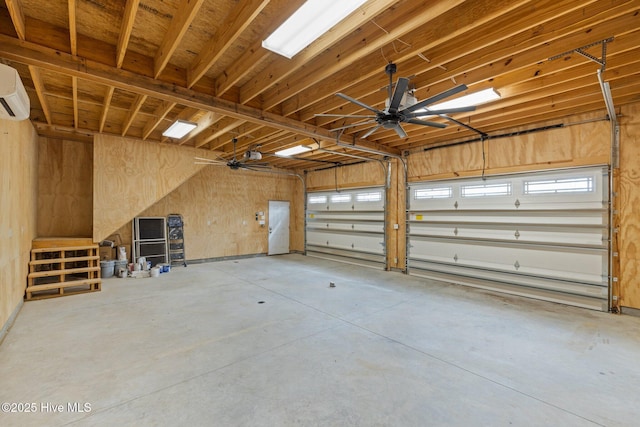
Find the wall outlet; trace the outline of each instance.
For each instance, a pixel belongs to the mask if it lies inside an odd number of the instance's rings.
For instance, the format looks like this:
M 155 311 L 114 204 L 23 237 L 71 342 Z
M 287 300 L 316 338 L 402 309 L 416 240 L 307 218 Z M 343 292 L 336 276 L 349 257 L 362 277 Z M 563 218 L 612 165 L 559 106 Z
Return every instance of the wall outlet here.
M 399 224 L 394 224 L 393 227 L 396 231 L 397 230 L 399 229 Z

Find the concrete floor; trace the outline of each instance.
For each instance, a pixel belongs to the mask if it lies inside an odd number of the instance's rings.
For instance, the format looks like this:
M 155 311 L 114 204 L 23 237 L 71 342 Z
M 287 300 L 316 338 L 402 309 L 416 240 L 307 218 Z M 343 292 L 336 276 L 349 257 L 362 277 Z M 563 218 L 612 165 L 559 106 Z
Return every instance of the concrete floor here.
M 477 290 L 296 255 L 190 265 L 154 279 L 105 279 L 102 292 L 26 303 L 0 349 L 0 401 L 34 405 L 35 413 L 0 413 L 1 426 L 147 426 L 151 425 L 220 426 L 428 426 L 445 425 L 468 426 L 543 426 L 639 425 L 640 415 L 640 318 L 607 314 Z

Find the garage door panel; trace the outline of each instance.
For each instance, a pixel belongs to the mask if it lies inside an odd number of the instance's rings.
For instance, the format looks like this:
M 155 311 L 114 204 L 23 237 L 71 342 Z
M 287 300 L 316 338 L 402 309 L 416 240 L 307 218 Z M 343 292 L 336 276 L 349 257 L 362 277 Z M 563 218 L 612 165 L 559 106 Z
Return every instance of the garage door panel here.
M 384 188 L 375 187 L 334 191 L 317 192 L 307 193 L 307 238 L 306 249 L 308 255 L 321 257 L 351 263 L 382 268 L 386 267 L 385 234 L 384 223 L 385 219 L 384 206 L 386 196 Z
M 384 230 L 383 226 L 378 223 L 358 222 L 346 222 L 342 223 L 334 222 L 316 222 L 312 223 L 308 223 L 308 230 L 332 230 L 343 231 L 366 232 L 382 233 Z
M 410 273 L 427 277 L 446 277 L 455 282 L 462 278 L 466 284 L 490 289 L 492 281 L 500 282 L 498 290 L 597 309 L 608 306 L 608 253 L 609 241 L 607 169 L 602 166 L 569 170 L 563 170 L 480 179 L 476 178 L 414 184 L 410 185 L 409 244 L 408 264 Z
M 410 224 L 412 236 L 434 237 L 467 238 L 501 240 L 507 242 L 538 243 L 544 243 L 579 246 L 600 247 L 606 248 L 608 238 L 606 229 L 601 226 L 587 227 L 572 227 L 569 231 L 567 227 L 534 225 L 491 224 L 436 224 L 420 222 Z
M 486 242 L 472 241 L 464 241 L 457 243 L 436 240 L 420 241 L 412 241 L 411 252 L 411 259 L 452 263 L 466 267 L 474 267 L 514 273 L 529 274 L 580 282 L 597 283 L 604 283 L 606 278 L 604 277 L 606 265 L 602 265 L 602 250 L 575 250 L 569 251 L 562 248 L 541 248 L 534 246 L 525 247 L 521 246 L 490 245 Z
M 411 211 L 409 220 L 415 222 L 475 223 L 480 222 L 488 224 L 502 223 L 519 224 L 546 224 L 569 225 L 595 225 L 600 226 L 607 221 L 608 211 L 599 207 L 598 209 L 575 210 L 563 210 L 557 209 L 553 211 L 553 217 L 550 218 L 548 210 L 542 211 L 497 211 L 497 210 L 477 212 L 463 211 Z

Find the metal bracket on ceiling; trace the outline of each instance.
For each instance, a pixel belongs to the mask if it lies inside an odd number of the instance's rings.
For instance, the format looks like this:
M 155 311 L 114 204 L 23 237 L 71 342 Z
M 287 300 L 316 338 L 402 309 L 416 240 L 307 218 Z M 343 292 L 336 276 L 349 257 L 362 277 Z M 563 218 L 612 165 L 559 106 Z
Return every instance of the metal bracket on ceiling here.
M 611 37 L 568 51 L 562 53 L 549 58 L 547 60 L 553 60 L 558 59 L 572 53 L 577 53 L 590 60 L 597 63 L 601 66 L 601 71 L 604 72 L 606 65 L 606 44 L 614 40 L 614 37 Z M 602 49 L 601 58 L 598 58 L 586 52 L 585 50 L 594 46 L 602 44 Z

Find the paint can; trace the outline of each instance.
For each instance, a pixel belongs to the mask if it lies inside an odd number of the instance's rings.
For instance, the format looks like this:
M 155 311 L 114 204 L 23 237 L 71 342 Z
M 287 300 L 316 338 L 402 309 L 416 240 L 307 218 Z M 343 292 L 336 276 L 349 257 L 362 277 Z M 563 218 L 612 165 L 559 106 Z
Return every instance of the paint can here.
M 151 275 L 151 277 L 159 277 L 160 275 L 160 268 L 158 267 L 154 267 L 150 269 Z
M 107 260 L 105 261 L 100 261 L 101 272 L 101 276 L 102 278 L 106 278 L 113 277 L 114 275 L 115 270 L 114 265 L 115 265 L 115 261 L 111 260 Z

